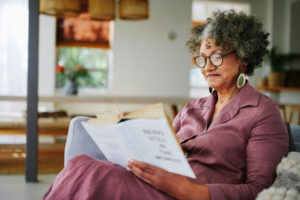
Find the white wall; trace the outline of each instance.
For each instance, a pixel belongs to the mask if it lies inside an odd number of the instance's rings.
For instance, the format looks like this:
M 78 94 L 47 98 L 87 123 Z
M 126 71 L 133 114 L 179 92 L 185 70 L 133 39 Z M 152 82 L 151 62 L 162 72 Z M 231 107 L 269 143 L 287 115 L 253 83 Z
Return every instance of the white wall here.
M 56 21 L 54 17 L 52 17 L 44 15 L 40 15 L 39 30 L 39 71 L 38 76 L 39 74 L 39 87 L 38 89 L 39 95 L 50 95 L 54 94 L 55 88 L 55 70 L 56 54 L 55 56 L 56 50 L 56 43 L 55 39 L 56 29 Z
M 188 51 L 185 47 L 185 43 L 189 35 L 189 31 L 191 24 L 191 0 L 150 0 L 150 19 L 141 21 L 134 21 L 116 20 L 114 28 L 114 39 L 112 48 L 113 52 L 113 76 L 112 89 L 106 95 L 139 96 L 181 96 L 186 97 L 189 93 L 189 73 L 190 59 Z M 54 68 L 55 64 L 55 19 L 52 17 L 41 16 L 40 29 L 40 63 L 39 61 L 40 77 L 39 88 L 40 94 L 54 94 L 55 80 Z M 170 31 L 174 31 L 177 36 L 175 40 L 168 40 L 168 34 Z
M 115 25 L 115 32 L 113 49 L 114 55 L 114 73 L 113 84 L 111 94 L 116 95 L 153 96 L 188 96 L 189 88 L 189 73 L 190 59 L 188 51 L 185 47 L 185 43 L 189 35 L 189 31 L 191 24 L 191 0 L 150 0 L 150 16 L 149 20 L 143 21 L 132 21 L 116 20 Z M 170 31 L 174 31 L 177 36 L 175 40 L 169 40 L 168 35 Z

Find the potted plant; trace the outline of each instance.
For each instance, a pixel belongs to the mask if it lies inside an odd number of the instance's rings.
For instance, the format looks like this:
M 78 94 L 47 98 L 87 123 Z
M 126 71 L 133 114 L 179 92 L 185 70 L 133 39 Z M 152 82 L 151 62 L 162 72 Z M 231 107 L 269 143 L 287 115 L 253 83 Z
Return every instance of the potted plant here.
M 267 59 L 266 59 L 270 65 L 271 69 L 271 72 L 269 73 L 268 80 L 268 86 L 272 87 L 277 86 L 284 86 L 285 84 L 285 79 L 286 71 L 285 69 L 287 65 L 291 63 L 295 60 L 300 59 L 300 54 L 292 53 L 286 54 L 277 52 L 275 47 L 273 47 L 269 52 L 267 55 Z

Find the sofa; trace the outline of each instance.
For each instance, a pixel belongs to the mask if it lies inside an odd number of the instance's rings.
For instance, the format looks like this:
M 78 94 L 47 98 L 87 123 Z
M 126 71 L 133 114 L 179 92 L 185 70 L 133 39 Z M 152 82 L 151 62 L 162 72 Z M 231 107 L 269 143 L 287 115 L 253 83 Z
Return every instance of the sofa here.
M 269 199 L 273 200 L 278 199 L 300 199 L 300 132 L 300 126 L 292 125 L 286 123 L 289 134 L 289 154 L 285 157 L 282 160 L 277 167 L 277 176 L 273 184 L 268 188 L 259 193 L 256 200 L 262 200 Z M 81 123 L 90 119 L 87 117 L 76 117 L 71 120 L 65 148 L 65 156 L 64 161 L 65 165 L 72 158 L 81 154 L 86 154 L 97 159 L 105 161 L 107 160 L 96 144 L 83 127 Z M 296 172 L 292 171 L 296 169 Z
M 294 125 L 290 125 L 290 131 L 292 138 L 294 146 L 293 152 L 294 151 L 300 152 L 300 126 Z

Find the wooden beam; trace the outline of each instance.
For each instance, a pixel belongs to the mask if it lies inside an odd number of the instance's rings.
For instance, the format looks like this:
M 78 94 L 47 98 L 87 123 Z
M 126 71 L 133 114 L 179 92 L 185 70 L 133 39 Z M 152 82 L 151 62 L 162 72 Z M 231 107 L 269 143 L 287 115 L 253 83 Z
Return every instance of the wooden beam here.
M 28 60 L 27 93 L 27 112 L 26 133 L 27 137 L 26 146 L 26 162 L 25 166 L 26 182 L 37 182 L 37 175 L 38 165 L 37 167 L 38 159 L 38 114 L 37 110 L 38 102 L 38 57 L 39 23 L 39 0 L 29 0 L 29 16 L 28 23 L 29 21 L 28 54 Z

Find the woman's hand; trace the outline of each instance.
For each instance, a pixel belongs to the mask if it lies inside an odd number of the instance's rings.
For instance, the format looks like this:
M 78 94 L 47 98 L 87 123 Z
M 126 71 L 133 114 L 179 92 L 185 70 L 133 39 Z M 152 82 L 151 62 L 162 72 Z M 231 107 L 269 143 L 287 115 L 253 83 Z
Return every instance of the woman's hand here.
M 164 192 L 173 197 L 177 199 L 193 199 L 194 195 L 198 199 L 206 196 L 209 198 L 208 190 L 206 186 L 196 185 L 190 182 L 188 178 L 184 176 L 172 173 L 165 170 L 146 163 L 134 160 L 129 160 L 127 163 L 128 169 L 139 178 L 148 183 L 157 189 Z M 200 192 L 200 196 L 197 195 L 198 192 Z M 206 188 L 207 194 L 204 193 Z
M 168 172 L 167 171 L 162 169 L 146 163 L 133 160 L 128 160 L 127 165 L 131 172 L 137 176 L 139 178 L 148 183 L 157 189 L 166 193 L 173 197 L 177 198 L 179 197 L 183 197 L 185 192 L 184 188 L 188 187 L 191 183 L 186 177 L 172 173 Z

